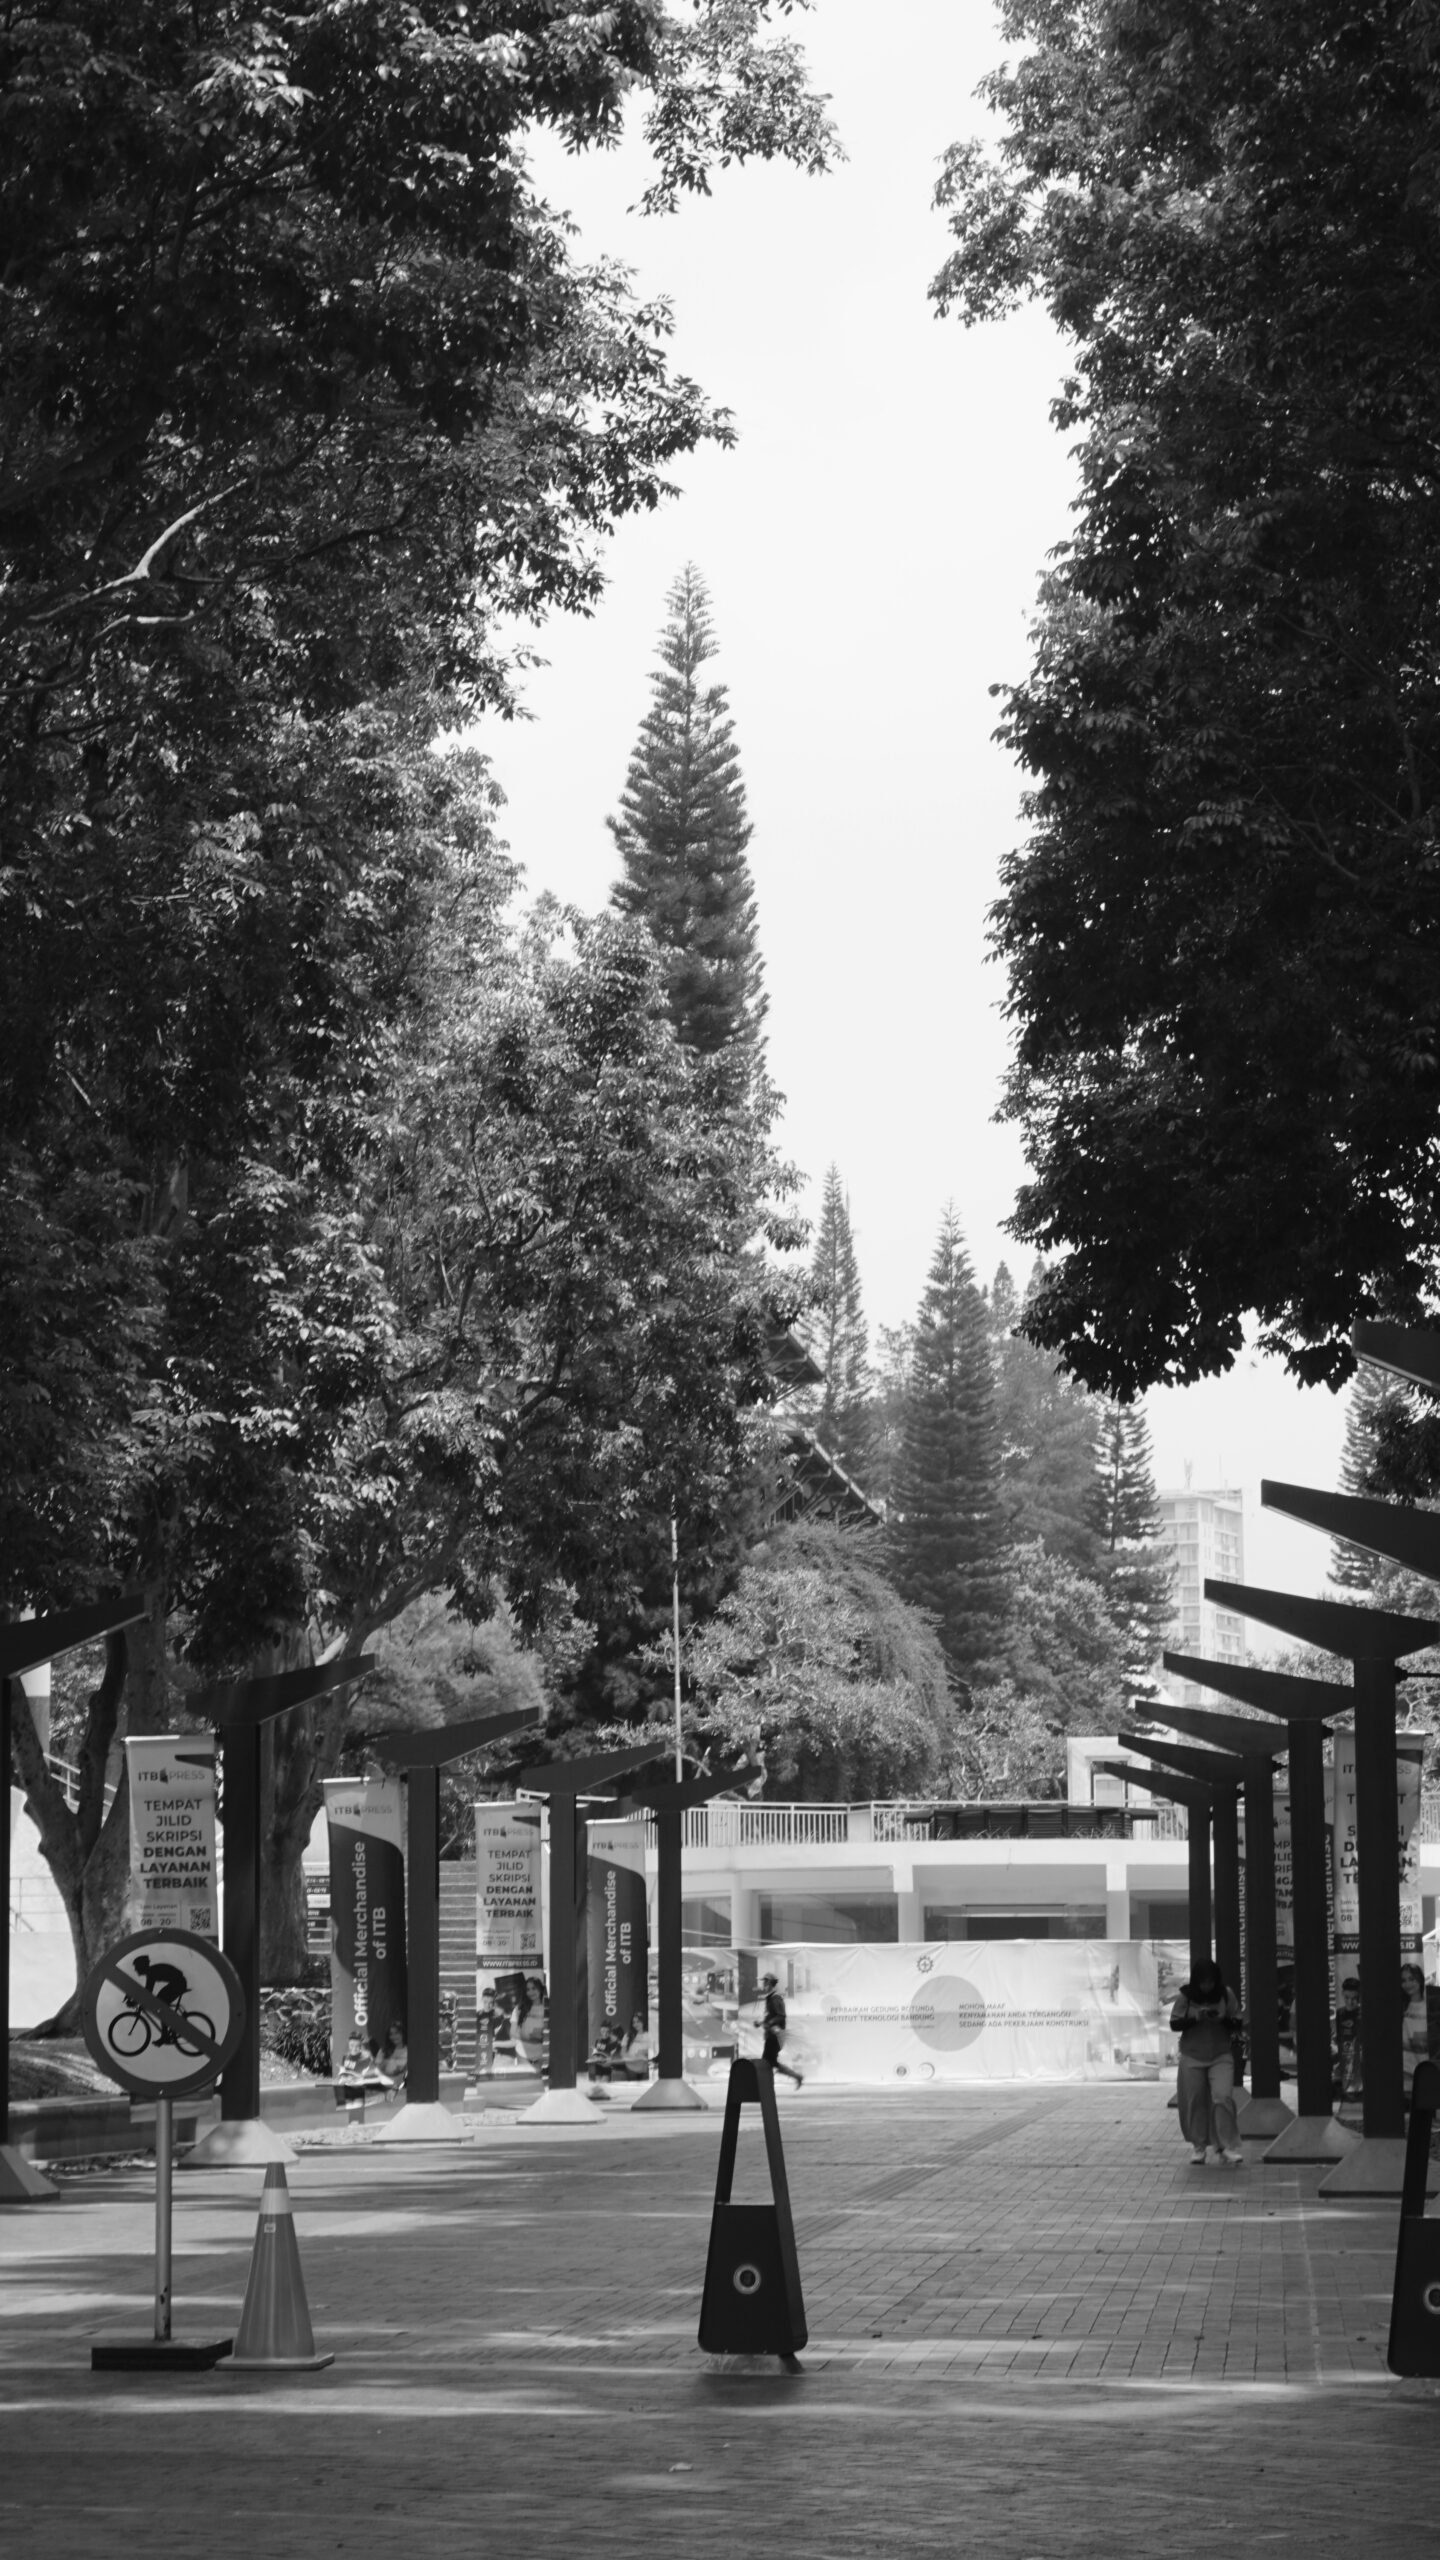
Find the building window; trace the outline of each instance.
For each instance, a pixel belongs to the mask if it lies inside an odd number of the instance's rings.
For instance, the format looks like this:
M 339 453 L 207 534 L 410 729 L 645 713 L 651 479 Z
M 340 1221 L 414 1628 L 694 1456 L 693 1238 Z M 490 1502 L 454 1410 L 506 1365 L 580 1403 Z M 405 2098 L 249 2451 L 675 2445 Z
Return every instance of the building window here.
M 898 1904 L 894 1894 L 867 1896 L 828 1896 L 817 1893 L 796 1892 L 779 1895 L 759 1895 L 759 1935 L 763 1944 L 823 1944 L 898 1943 Z
M 729 1948 L 732 1942 L 731 1899 L 729 1893 L 701 1898 L 684 1897 L 681 1910 L 683 1947 L 695 1949 Z
M 1105 1906 L 1070 1906 L 1062 1911 L 1035 1912 L 999 1906 L 983 1909 L 974 1907 L 926 1906 L 924 1913 L 924 1936 L 927 1941 L 1062 1938 L 1106 1938 Z

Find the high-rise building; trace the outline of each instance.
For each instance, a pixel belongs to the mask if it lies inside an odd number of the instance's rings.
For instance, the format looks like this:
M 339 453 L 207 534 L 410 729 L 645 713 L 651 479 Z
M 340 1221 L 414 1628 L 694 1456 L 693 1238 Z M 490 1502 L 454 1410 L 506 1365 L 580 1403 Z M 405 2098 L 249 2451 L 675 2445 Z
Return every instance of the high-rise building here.
M 1175 1557 L 1173 1614 L 1168 1642 L 1171 1648 L 1238 1665 L 1247 1659 L 1244 1618 L 1204 1598 L 1206 1577 L 1239 1583 L 1245 1580 L 1243 1492 L 1238 1488 L 1194 1488 L 1188 1484 L 1182 1489 L 1159 1492 L 1162 1532 Z M 1214 1693 L 1172 1676 L 1164 1684 L 1174 1703 L 1183 1705 L 1214 1704 Z

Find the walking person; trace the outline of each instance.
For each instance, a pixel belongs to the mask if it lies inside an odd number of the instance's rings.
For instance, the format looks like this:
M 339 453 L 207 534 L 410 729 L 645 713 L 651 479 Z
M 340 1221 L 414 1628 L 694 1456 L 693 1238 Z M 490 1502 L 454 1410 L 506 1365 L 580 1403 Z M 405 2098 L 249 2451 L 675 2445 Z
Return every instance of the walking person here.
M 1204 1958 L 1194 1967 L 1190 1980 L 1180 1987 L 1170 2018 L 1171 2031 L 1179 2033 L 1178 2108 L 1182 2133 L 1190 2144 L 1194 2164 L 1243 2165 L 1244 2154 L 1239 2139 L 1234 2099 L 1235 2073 L 1232 2034 L 1242 2021 L 1241 2004 L 1226 1984 L 1214 1959 Z
M 787 2015 L 785 2001 L 779 1989 L 777 1976 L 772 1971 L 761 1977 L 760 1987 L 763 1997 L 761 2024 L 764 2038 L 761 2059 L 762 2064 L 791 2078 L 798 2088 L 803 2085 L 803 2074 L 781 2061 L 781 2050 L 787 2031 Z

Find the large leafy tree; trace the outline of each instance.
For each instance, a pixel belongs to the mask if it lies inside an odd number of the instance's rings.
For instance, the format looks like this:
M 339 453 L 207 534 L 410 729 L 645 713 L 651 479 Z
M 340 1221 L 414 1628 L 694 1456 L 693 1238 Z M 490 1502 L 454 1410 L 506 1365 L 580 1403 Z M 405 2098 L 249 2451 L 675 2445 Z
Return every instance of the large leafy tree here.
M 460 1622 L 508 1616 L 528 1639 L 569 1632 L 596 1694 L 621 1705 L 595 1657 L 595 1632 L 648 1606 L 672 1506 L 697 1585 L 731 1572 L 771 1379 L 770 1329 L 790 1305 L 766 1248 L 795 1238 L 765 1200 L 782 1183 L 761 1133 L 745 1113 L 715 1115 L 695 1060 L 674 1035 L 654 943 L 624 919 L 567 916 L 545 902 L 518 934 L 497 913 L 509 867 L 488 857 L 483 834 L 432 903 L 422 1004 L 389 1045 L 389 1081 L 371 1100 L 353 1191 L 313 1185 L 303 1202 L 267 1171 L 179 1253 L 170 1420 L 152 1458 L 152 1505 L 165 1516 L 167 1589 L 182 1612 L 184 1680 L 255 1659 L 257 1623 L 296 1649 L 354 1651 L 437 1595 Z M 343 1763 L 347 1735 L 377 1721 L 365 1692 L 296 1711 L 275 1730 L 268 1808 L 267 1962 L 283 1973 L 304 1953 L 298 1864 L 325 1778 Z M 87 1951 L 123 1892 L 124 1821 L 100 1818 L 99 1781 L 119 1706 L 114 1680 L 95 1690 L 81 1756 L 97 1783 L 70 1815 L 33 1752 L 26 1764 Z
M 8 1348 L 0 1410 L 10 1462 L 0 1494 L 0 1602 L 47 1601 L 119 1567 L 143 1577 L 151 1608 L 87 1727 L 86 1892 L 99 1909 L 124 1862 L 124 1790 L 103 1813 L 107 1736 L 169 1722 L 166 1610 L 187 1600 L 200 1657 L 231 1648 L 258 1667 L 306 1642 L 305 1607 L 350 1504 L 313 1508 L 343 1417 L 387 1368 L 390 1279 L 358 1202 L 395 1030 L 409 1025 L 432 899 L 465 786 L 427 755 L 437 728 L 507 691 L 492 616 L 588 604 L 600 584 L 599 538 L 628 510 L 657 502 L 671 458 L 724 426 L 666 362 L 667 312 L 638 306 L 618 269 L 583 262 L 525 166 L 524 136 L 540 123 L 577 148 L 612 136 L 627 98 L 644 91 L 659 210 L 719 162 L 779 154 L 819 168 L 831 142 L 793 46 L 766 33 L 766 0 L 543 11 L 442 0 L 307 0 L 290 9 L 67 0 L 0 28 L 0 779 L 8 836 L 0 890 L 0 1318 Z
M 1001 1677 L 979 1684 L 972 1693 L 972 1712 L 958 1728 L 954 1783 L 960 1793 L 1050 1797 L 1064 1792 L 1066 1734 L 1112 1730 L 1122 1714 L 1126 1689 L 1125 1644 L 1103 1586 L 1036 1538 L 1011 1548 L 1008 1557 L 1009 1596 Z
M 657 208 L 704 181 L 710 161 L 780 153 L 821 166 L 828 132 L 792 46 L 766 38 L 764 0 L 671 15 L 656 0 L 554 13 L 419 0 L 309 0 L 289 10 L 69 0 L 0 29 L 0 208 L 7 258 L 0 314 L 0 766 L 9 853 L 0 881 L 0 1292 L 10 1360 L 2 1419 L 10 1449 L 0 1539 L 9 1596 L 47 1598 L 96 1570 L 124 1487 L 131 1416 L 154 1403 L 171 1242 L 185 1220 L 223 1214 L 227 1168 L 286 1155 L 333 1170 L 347 1138 L 338 1099 L 367 1081 L 370 1027 L 392 1002 L 408 884 L 385 807 L 412 786 L 415 752 L 443 721 L 505 691 L 488 632 L 493 613 L 588 603 L 599 585 L 598 537 L 625 511 L 657 501 L 668 460 L 719 426 L 692 385 L 666 372 L 666 313 L 638 306 L 615 268 L 583 264 L 526 171 L 523 137 L 538 122 L 580 147 L 614 132 L 627 93 L 647 90 Z
M 1440 494 L 1432 429 L 1440 383 L 1435 303 L 1440 259 L 1433 31 L 1426 11 L 1337 0 L 1227 0 L 1198 14 L 1185 0 L 1009 0 L 1003 20 L 1016 54 L 985 91 L 1004 128 L 998 154 L 959 145 L 941 183 L 956 238 L 936 293 L 974 321 L 1035 293 L 1074 343 L 1056 422 L 1077 441 L 1081 487 L 1075 531 L 1045 583 L 1030 674 L 1006 691 L 1002 734 L 1032 778 L 1027 839 L 1008 864 L 996 922 L 1018 1045 L 1010 1102 L 1036 1171 L 1020 1202 L 1019 1231 L 1055 1259 L 1026 1327 L 1088 1381 L 1119 1393 L 1228 1366 L 1248 1311 L 1302 1379 L 1343 1379 L 1356 1310 L 1427 1302 L 1440 1286 L 1440 1206 L 1433 1175 L 1440 1065 L 1436 820 L 1440 781 Z
M 968 1685 L 993 1667 L 1001 1649 L 1008 1598 L 1005 1529 L 993 1369 L 985 1308 L 952 1206 L 945 1213 L 917 1319 L 904 1408 L 903 1431 L 890 1536 L 893 1577 L 902 1596 L 931 1615 L 956 1678 Z
M 743 1090 L 756 1055 L 765 1008 L 753 884 L 745 849 L 751 836 L 738 751 L 724 685 L 704 683 L 701 672 L 717 650 L 704 580 L 687 564 L 671 591 L 651 700 L 627 773 L 619 816 L 609 821 L 624 867 L 613 894 L 620 911 L 644 919 L 665 956 L 673 1019 L 686 1043 L 714 1062 L 724 1089 Z
M 748 1755 L 763 1768 L 765 1783 L 774 1793 L 827 1800 L 884 1796 L 934 1787 L 945 1768 L 954 1728 L 947 1660 L 927 1619 L 900 1599 L 886 1573 L 875 1534 L 808 1522 L 779 1529 L 756 1544 L 730 1590 L 685 1648 L 686 1728 L 700 1750 Z

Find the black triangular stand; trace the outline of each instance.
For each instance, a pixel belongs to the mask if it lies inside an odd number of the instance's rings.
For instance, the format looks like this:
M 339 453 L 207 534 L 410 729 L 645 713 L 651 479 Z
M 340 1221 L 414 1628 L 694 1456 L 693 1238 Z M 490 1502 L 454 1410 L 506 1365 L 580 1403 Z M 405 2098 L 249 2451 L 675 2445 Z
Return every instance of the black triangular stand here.
M 1418 2065 L 1414 2076 L 1407 2142 L 1387 2362 L 1392 2373 L 1405 2376 L 1440 2376 L 1440 2220 L 1426 2218 L 1425 2210 L 1432 2130 L 1440 2103 L 1440 2066 L 1428 2061 Z
M 808 2339 L 772 2071 L 750 2060 L 736 2060 L 730 2069 L 699 2330 L 699 2346 L 709 2354 L 774 2355 L 790 2362 Z M 770 2205 L 736 2205 L 731 2200 L 742 2105 L 760 2106 L 773 2198 Z

